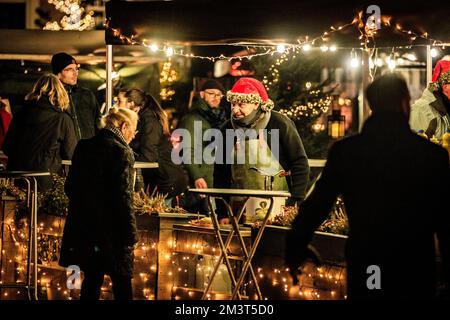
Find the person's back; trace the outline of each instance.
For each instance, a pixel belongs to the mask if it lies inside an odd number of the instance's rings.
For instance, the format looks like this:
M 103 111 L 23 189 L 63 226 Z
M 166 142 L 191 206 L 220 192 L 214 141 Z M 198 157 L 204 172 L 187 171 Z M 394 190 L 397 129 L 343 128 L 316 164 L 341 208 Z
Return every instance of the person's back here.
M 136 113 L 130 110 L 119 110 L 113 107 L 105 120 L 104 127 L 97 135 L 90 139 L 81 140 L 78 144 L 73 156 L 72 163 L 65 185 L 65 192 L 69 200 L 69 208 L 64 229 L 59 262 L 60 266 L 78 265 L 85 275 L 81 290 L 81 299 L 99 299 L 104 275 L 107 274 L 111 277 L 115 299 L 132 299 L 131 281 L 133 270 L 133 247 L 137 240 L 137 233 L 133 205 L 133 171 L 134 158 L 132 150 L 128 145 L 135 135 L 138 117 Z
M 339 183 L 348 216 L 350 231 L 346 253 L 349 271 L 349 295 L 359 297 L 366 294 L 376 297 L 381 294 L 385 297 L 408 297 L 431 296 L 434 291 L 435 262 L 434 247 L 434 235 L 437 223 L 444 221 L 444 212 L 434 211 L 434 203 L 444 201 L 436 196 L 449 188 L 441 182 L 448 168 L 443 150 L 411 132 L 405 120 L 400 116 L 396 119 L 391 116 L 387 119 L 382 116 L 373 116 L 366 124 L 361 134 L 337 143 L 333 148 L 336 167 L 332 168 L 340 178 Z M 366 268 L 371 265 L 380 266 L 382 291 L 369 291 L 366 284 L 368 276 Z M 415 281 L 416 277 L 420 277 L 420 281 Z
M 23 109 L 14 117 L 7 134 L 5 138 L 3 149 L 8 158 L 7 170 L 43 171 L 47 171 L 58 174 L 62 174 L 62 167 L 61 160 L 71 158 L 77 142 L 73 123 L 69 115 L 57 103 L 51 104 L 49 96 L 43 95 L 39 99 L 31 98 L 26 103 Z M 43 87 L 49 88 L 60 86 L 59 90 L 64 90 L 61 84 L 57 78 L 51 75 L 44 75 L 36 84 L 31 94 L 35 94 L 35 92 L 40 92 Z M 39 178 L 39 184 L 40 190 L 44 191 L 51 187 L 51 178 Z M 45 82 L 54 84 L 46 86 L 41 83 Z M 61 98 L 54 98 L 56 100 L 61 101 Z M 60 91 L 61 95 L 66 92 Z
M 405 82 L 392 74 L 376 80 L 368 89 L 368 99 L 374 112 L 366 122 L 360 134 L 335 143 L 330 150 L 325 168 L 313 192 L 301 206 L 288 238 L 286 259 L 289 265 L 294 266 L 304 260 L 306 253 L 305 249 L 314 231 L 328 215 L 338 195 L 342 195 L 349 221 L 349 236 L 346 247 L 348 295 L 349 299 L 407 298 L 432 297 L 435 292 L 436 261 L 433 235 L 437 233 L 444 260 L 445 276 L 450 274 L 448 270 L 450 219 L 444 200 L 449 191 L 448 182 L 450 178 L 448 155 L 445 150 L 413 133 L 408 126 L 409 106 L 409 94 Z M 371 288 L 371 265 L 380 270 L 380 287 Z
M 116 174 L 126 161 L 133 162 L 134 160 L 130 149 L 118 142 L 110 131 L 103 129 L 97 135 L 90 139 L 84 139 L 79 141 L 73 160 L 73 164 L 70 170 L 65 189 L 71 205 L 70 212 L 76 212 L 76 221 L 90 221 L 89 223 L 77 224 L 77 232 L 82 232 L 89 243 L 98 243 L 102 246 L 111 246 L 117 240 L 114 236 L 113 230 L 119 227 L 113 224 L 118 221 L 107 217 L 119 208 L 115 207 L 120 200 L 126 196 L 124 194 L 120 194 L 115 190 L 120 190 L 121 186 L 116 183 L 120 181 Z M 128 171 L 124 173 L 132 173 Z M 127 180 L 126 176 L 123 180 Z

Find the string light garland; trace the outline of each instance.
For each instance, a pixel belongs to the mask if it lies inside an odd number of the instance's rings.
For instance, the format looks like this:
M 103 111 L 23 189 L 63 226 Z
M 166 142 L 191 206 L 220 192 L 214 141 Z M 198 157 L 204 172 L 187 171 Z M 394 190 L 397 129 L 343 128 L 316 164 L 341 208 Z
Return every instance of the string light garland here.
M 105 28 L 111 31 L 114 37 L 120 39 L 123 43 L 131 45 L 142 45 L 148 47 L 153 53 L 164 53 L 168 56 L 179 56 L 189 58 L 203 59 L 212 61 L 221 60 L 226 60 L 230 61 L 234 60 L 251 59 L 255 57 L 279 54 L 284 54 L 290 51 L 298 53 L 300 49 L 305 52 L 309 51 L 317 44 L 321 43 L 319 47 L 324 52 L 334 52 L 339 48 L 335 45 L 329 45 L 330 38 L 334 33 L 341 32 L 351 27 L 356 27 L 360 34 L 359 39 L 361 48 L 368 49 L 371 42 L 375 48 L 375 37 L 377 34 L 377 30 L 363 21 L 363 12 L 361 11 L 355 16 L 351 22 L 337 27 L 333 26 L 319 36 L 311 39 L 307 36 L 298 38 L 296 44 L 288 44 L 284 43 L 271 45 L 267 45 L 267 43 L 260 43 L 256 41 L 248 42 L 241 42 L 222 44 L 220 45 L 237 46 L 244 46 L 264 51 L 240 56 L 227 56 L 222 54 L 217 56 L 202 56 L 191 53 L 184 53 L 182 49 L 176 49 L 167 44 L 159 45 L 146 39 L 140 41 L 136 40 L 136 35 L 127 36 L 121 33 L 119 29 L 110 27 L 110 20 L 105 21 Z M 443 41 L 431 38 L 427 32 L 421 33 L 406 29 L 397 24 L 396 30 L 409 37 L 411 44 L 403 47 L 412 47 L 414 42 L 417 38 L 421 38 L 430 41 L 430 45 L 435 46 L 446 45 Z M 382 16 L 378 22 L 385 27 L 390 27 L 392 18 L 388 16 Z M 339 49 L 347 49 L 344 46 Z
M 328 112 L 330 106 L 332 102 L 332 97 L 330 96 L 320 97 L 321 94 L 323 94 L 321 90 L 313 90 L 309 92 L 309 94 L 315 102 L 308 102 L 305 104 L 293 105 L 292 107 L 280 109 L 279 112 L 285 115 L 294 120 L 298 120 L 304 117 L 311 117 L 318 116 L 324 113 Z

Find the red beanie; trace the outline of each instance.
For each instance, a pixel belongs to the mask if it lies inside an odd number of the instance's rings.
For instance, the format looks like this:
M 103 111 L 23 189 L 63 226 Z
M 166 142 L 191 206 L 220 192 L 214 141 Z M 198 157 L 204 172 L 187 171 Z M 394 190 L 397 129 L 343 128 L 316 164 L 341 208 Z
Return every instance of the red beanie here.
M 227 101 L 234 103 L 253 103 L 260 104 L 262 109 L 265 111 L 271 110 L 274 106 L 273 100 L 270 100 L 266 91 L 263 84 L 259 81 L 253 78 L 242 77 L 238 80 L 230 91 L 227 92 Z

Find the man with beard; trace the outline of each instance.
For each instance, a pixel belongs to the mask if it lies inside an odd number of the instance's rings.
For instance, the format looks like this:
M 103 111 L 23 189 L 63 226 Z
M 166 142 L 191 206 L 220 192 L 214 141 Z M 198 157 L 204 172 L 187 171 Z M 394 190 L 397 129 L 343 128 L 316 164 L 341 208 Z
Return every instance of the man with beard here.
M 52 56 L 51 64 L 53 73 L 58 76 L 58 77 L 63 84 L 70 98 L 70 106 L 68 110 L 74 122 L 76 132 L 78 140 L 83 139 L 88 139 L 94 136 L 98 130 L 101 116 L 99 106 L 93 93 L 88 89 L 77 84 L 79 71 L 79 66 L 74 57 L 64 52 L 60 52 Z
M 450 60 L 442 60 L 437 63 L 433 73 L 432 82 L 424 91 L 420 99 L 419 99 L 412 105 L 410 123 L 411 128 L 416 131 L 423 130 L 429 138 L 435 137 L 439 140 L 441 140 L 444 133 L 450 129 Z

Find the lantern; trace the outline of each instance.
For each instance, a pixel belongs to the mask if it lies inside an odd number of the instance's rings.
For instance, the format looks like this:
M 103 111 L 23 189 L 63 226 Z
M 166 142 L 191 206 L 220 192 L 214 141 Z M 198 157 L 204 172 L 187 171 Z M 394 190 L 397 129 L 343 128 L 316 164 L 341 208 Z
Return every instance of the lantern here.
M 344 137 L 345 135 L 345 116 L 341 115 L 341 113 L 339 109 L 333 109 L 331 114 L 328 118 L 328 135 L 334 139 L 338 139 Z

